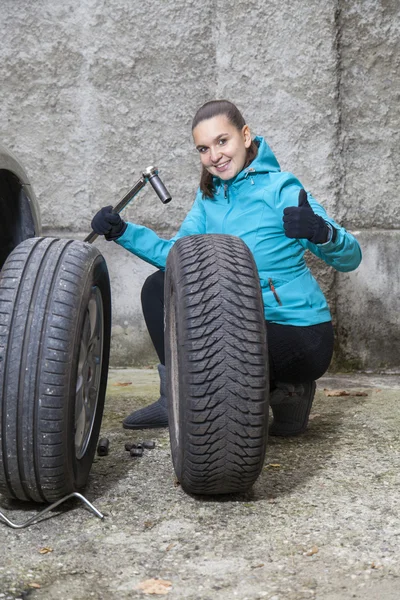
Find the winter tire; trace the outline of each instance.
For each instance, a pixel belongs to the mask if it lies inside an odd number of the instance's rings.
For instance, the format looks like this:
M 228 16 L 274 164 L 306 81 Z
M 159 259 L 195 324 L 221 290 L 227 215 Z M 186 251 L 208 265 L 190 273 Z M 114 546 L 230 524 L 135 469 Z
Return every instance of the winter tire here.
M 52 502 L 85 486 L 93 461 L 101 423 L 107 380 L 111 318 L 111 308 L 109 278 L 104 258 L 96 248 L 83 242 L 45 238 L 34 238 L 22 242 L 7 258 L 0 276 L 0 491 L 7 497 L 42 502 Z
M 192 495 L 242 493 L 253 485 L 261 471 L 265 455 L 268 423 L 268 391 L 269 387 L 266 333 L 261 292 L 257 270 L 251 253 L 241 238 L 225 235 L 196 235 L 178 239 L 168 255 L 165 283 L 165 332 L 169 425 L 172 457 L 176 475 L 184 490 Z

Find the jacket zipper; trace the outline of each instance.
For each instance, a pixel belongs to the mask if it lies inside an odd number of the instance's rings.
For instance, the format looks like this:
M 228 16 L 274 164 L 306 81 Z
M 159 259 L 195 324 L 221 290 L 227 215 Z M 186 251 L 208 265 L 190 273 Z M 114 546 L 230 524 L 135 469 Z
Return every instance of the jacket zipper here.
M 248 168 L 245 174 L 245 180 L 250 174 L 250 179 L 251 185 L 254 185 L 254 180 L 251 174 L 251 173 L 255 173 L 255 169 L 253 168 Z
M 229 205 L 228 189 L 228 184 L 225 183 L 224 186 L 224 199 L 227 200 L 227 201 Z
M 228 215 L 229 215 L 233 208 L 233 206 L 229 206 L 229 207 L 223 219 L 222 226 L 221 231 L 222 229 L 222 233 L 225 233 L 225 226 Z M 225 183 L 224 186 L 224 198 L 227 202 L 228 205 L 230 205 L 230 201 L 228 191 L 228 184 Z
M 268 278 L 268 282 L 271 290 L 276 300 L 281 307 L 282 305 L 282 303 L 279 297 L 273 284 L 272 278 Z

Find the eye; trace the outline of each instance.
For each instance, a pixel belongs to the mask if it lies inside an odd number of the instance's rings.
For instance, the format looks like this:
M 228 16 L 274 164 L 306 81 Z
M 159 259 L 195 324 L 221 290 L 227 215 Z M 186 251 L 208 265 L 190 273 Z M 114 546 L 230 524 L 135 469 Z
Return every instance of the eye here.
M 207 147 L 198 147 L 197 149 L 199 153 L 205 153 L 207 151 Z
M 219 146 L 224 146 L 222 145 L 226 144 L 227 140 L 226 138 L 221 138 L 218 142 Z

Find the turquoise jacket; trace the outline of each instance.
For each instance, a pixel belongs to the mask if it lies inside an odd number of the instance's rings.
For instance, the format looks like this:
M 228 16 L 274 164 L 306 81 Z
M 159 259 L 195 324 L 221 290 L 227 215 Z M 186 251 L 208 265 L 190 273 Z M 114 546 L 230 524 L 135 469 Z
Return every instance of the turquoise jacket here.
M 255 140 L 259 147 L 258 154 L 249 167 L 243 170 L 233 179 L 225 183 L 215 178 L 216 192 L 213 199 L 203 198 L 202 192 L 198 190 L 194 203 L 176 235 L 169 240 L 160 238 L 154 231 L 146 227 L 130 223 L 121 237 L 117 239 L 117 243 L 144 260 L 164 271 L 168 253 L 175 241 L 181 237 L 196 234 L 228 234 L 241 237 L 253 254 L 258 270 L 263 296 L 265 319 L 276 323 L 303 326 L 330 321 L 331 315 L 325 298 L 317 282 L 306 265 L 304 254 L 307 249 L 339 271 L 350 271 L 356 269 L 361 260 L 360 246 L 354 237 L 327 215 L 323 207 L 308 193 L 308 200 L 315 213 L 321 216 L 337 230 L 336 240 L 318 246 L 304 239 L 291 239 L 285 236 L 283 225 L 283 211 L 285 207 L 297 206 L 301 184 L 291 173 L 281 172 L 276 158 L 263 138 L 257 136 Z

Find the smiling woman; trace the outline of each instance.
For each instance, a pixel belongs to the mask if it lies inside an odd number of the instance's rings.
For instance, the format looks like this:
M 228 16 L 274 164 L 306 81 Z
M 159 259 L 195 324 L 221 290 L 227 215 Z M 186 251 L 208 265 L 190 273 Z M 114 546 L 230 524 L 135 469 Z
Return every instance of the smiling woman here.
M 146 280 L 142 293 L 143 312 L 150 335 L 160 359 L 161 391 L 160 399 L 150 406 L 133 413 L 124 420 L 124 427 L 135 429 L 164 426 L 168 425 L 164 338 L 164 274 L 168 255 L 175 242 L 186 236 L 209 234 L 235 236 L 244 242 L 254 259 L 260 287 L 268 341 L 269 382 L 274 420 L 269 430 L 272 435 L 296 435 L 306 430 L 316 387 L 315 382 L 328 368 L 333 352 L 333 331 L 328 303 L 306 264 L 304 254 L 307 249 L 341 272 L 356 269 L 361 259 L 360 248 L 355 238 L 331 218 L 294 175 L 281 171 L 278 161 L 264 138 L 257 136 L 253 138 L 244 117 L 235 105 L 226 100 L 214 100 L 200 107 L 193 119 L 192 128 L 194 143 L 199 153 L 202 169 L 199 187 L 194 204 L 175 236 L 169 240 L 160 239 L 151 229 L 131 223 L 109 221 L 110 234 L 115 228 L 118 234 L 107 237 L 160 269 Z M 91 224 L 100 234 L 107 230 L 101 210 Z M 237 283 L 237 296 L 243 293 L 240 271 L 233 278 Z M 197 271 L 188 289 L 199 287 Z M 228 302 L 224 307 L 227 320 L 232 316 Z M 230 256 L 224 244 L 224 256 Z M 203 293 L 205 303 L 209 301 L 207 294 Z M 234 304 L 234 294 L 229 302 Z

